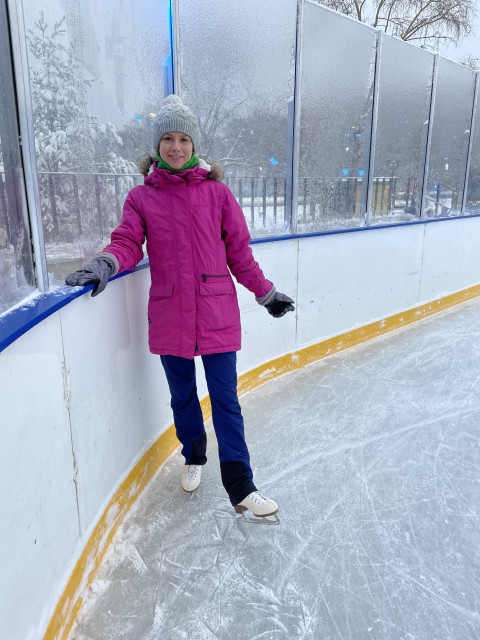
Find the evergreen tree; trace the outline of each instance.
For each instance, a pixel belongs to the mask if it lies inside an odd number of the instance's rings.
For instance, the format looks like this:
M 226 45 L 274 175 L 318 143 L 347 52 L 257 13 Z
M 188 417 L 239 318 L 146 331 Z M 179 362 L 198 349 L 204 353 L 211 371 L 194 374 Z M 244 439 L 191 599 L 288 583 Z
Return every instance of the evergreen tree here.
M 35 30 L 29 30 L 27 39 L 32 58 L 31 73 L 31 87 L 34 115 L 35 139 L 45 234 L 48 241 L 73 241 L 80 238 L 80 232 L 98 233 L 102 225 L 94 223 L 94 217 L 100 213 L 103 218 L 103 229 L 106 233 L 118 223 L 117 207 L 115 201 L 115 179 L 103 177 L 96 181 L 91 174 L 120 173 L 136 173 L 136 165 L 117 153 L 122 147 L 122 140 L 113 124 L 101 122 L 88 112 L 88 91 L 95 81 L 93 77 L 88 76 L 83 64 L 74 53 L 73 47 L 64 45 L 67 33 L 64 27 L 65 17 L 55 23 L 50 30 L 43 14 L 34 22 Z M 101 213 L 97 211 L 98 202 L 96 184 L 100 184 Z M 75 177 L 58 175 L 63 173 L 75 174 Z

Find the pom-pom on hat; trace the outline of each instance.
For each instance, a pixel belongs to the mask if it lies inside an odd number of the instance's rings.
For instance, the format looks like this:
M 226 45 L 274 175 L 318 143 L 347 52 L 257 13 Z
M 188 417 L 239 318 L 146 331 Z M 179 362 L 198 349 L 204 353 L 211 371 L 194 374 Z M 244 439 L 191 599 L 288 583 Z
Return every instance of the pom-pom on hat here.
M 153 122 L 153 148 L 157 153 L 160 140 L 163 135 L 168 132 L 178 131 L 186 134 L 192 139 L 194 151 L 198 155 L 199 147 L 199 132 L 197 119 L 189 108 L 183 104 L 182 100 L 178 95 L 171 94 L 165 98 L 164 102 Z

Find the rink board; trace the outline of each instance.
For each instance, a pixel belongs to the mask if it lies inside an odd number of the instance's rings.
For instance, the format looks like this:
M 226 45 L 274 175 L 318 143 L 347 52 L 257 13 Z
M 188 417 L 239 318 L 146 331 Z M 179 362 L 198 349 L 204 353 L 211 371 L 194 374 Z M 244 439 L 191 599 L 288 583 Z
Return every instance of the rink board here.
M 168 391 L 159 358 L 147 352 L 146 301 L 150 284 L 148 268 L 111 282 L 99 298 L 83 295 L 27 332 L 2 353 L 0 366 L 5 438 L 1 465 L 3 477 L 5 523 L 2 548 L 5 584 L 10 585 L 1 605 L 2 636 L 10 638 L 66 638 L 88 586 L 117 527 L 158 468 L 177 447 L 172 425 Z M 480 256 L 475 244 L 480 222 L 478 218 L 255 244 L 254 253 L 265 273 L 285 293 L 295 299 L 297 312 L 275 320 L 256 304 L 247 290 L 237 287 L 242 314 L 243 350 L 238 354 L 239 388 L 242 394 L 275 377 L 479 295 Z M 203 374 L 199 375 L 199 395 L 207 396 Z M 208 400 L 203 405 L 208 415 Z

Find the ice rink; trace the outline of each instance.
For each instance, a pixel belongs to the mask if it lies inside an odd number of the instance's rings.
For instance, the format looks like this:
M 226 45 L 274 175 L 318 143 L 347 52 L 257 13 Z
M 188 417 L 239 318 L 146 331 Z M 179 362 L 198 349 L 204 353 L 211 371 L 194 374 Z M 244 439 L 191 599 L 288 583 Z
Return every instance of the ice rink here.
M 238 521 L 221 484 L 215 438 L 209 422 L 209 458 L 199 490 L 190 497 L 179 486 L 183 460 L 178 452 L 163 466 L 135 506 L 110 547 L 72 633 L 71 640 L 274 640 L 287 639 L 344 640 L 466 640 L 480 637 L 480 303 L 477 299 L 388 335 L 330 357 L 271 382 L 241 398 L 256 484 L 261 492 L 279 502 L 280 526 L 255 525 Z

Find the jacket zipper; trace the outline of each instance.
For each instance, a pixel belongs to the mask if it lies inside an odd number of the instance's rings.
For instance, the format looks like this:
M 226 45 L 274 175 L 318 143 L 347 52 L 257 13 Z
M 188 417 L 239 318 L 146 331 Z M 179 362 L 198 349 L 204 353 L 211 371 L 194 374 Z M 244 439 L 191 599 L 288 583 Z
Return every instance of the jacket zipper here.
M 207 278 L 220 278 L 227 277 L 228 279 L 228 274 L 217 275 L 203 274 L 202 275 L 203 282 L 207 282 Z

